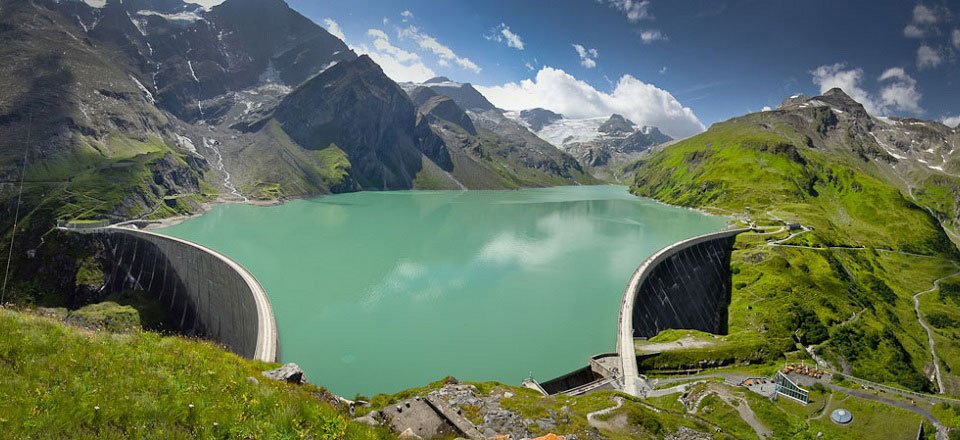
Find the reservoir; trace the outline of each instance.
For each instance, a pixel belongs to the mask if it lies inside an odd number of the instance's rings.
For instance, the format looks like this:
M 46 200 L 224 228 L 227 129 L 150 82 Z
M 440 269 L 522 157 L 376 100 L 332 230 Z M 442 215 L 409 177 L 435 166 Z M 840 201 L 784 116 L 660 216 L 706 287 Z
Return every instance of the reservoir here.
M 258 278 L 271 300 L 279 329 L 281 361 L 299 363 L 310 381 L 348 398 L 421 386 L 449 375 L 469 381 L 499 381 L 516 385 L 529 375 L 543 381 L 584 366 L 589 356 L 615 350 L 618 307 L 629 276 L 644 259 L 673 242 L 722 229 L 727 220 L 634 197 L 623 186 L 586 186 L 504 191 L 434 192 L 430 191 L 362 192 L 294 201 L 272 207 L 232 204 L 216 206 L 204 215 L 158 231 L 207 246 L 237 260 Z

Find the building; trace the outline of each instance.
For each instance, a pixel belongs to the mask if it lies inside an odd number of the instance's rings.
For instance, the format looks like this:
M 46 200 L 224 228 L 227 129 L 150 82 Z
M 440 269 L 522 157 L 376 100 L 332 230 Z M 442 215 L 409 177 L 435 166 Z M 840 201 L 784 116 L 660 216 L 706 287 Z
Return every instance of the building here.
M 776 393 L 805 404 L 809 403 L 809 391 L 806 390 L 800 387 L 780 371 L 778 371 L 774 377 L 774 382 L 776 385 Z

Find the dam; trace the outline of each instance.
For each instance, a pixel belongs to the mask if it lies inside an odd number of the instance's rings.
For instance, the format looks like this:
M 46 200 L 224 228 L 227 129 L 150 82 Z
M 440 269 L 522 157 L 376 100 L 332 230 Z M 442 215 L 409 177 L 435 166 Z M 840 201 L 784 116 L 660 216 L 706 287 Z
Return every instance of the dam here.
M 209 339 L 246 358 L 274 362 L 279 358 L 278 339 L 274 315 L 266 294 L 256 278 L 244 268 L 229 258 L 208 248 L 185 240 L 127 227 L 94 225 L 90 227 L 61 227 L 62 230 L 82 233 L 101 243 L 106 251 L 106 285 L 111 292 L 132 289 L 151 293 L 164 305 L 180 333 Z
M 617 389 L 635 396 L 641 396 L 648 387 L 638 369 L 637 356 L 634 344 L 635 338 L 649 338 L 666 329 L 692 329 L 717 334 L 726 333 L 727 307 L 730 301 L 731 289 L 730 259 L 736 236 L 751 229 L 736 229 L 707 234 L 680 241 L 663 248 L 642 262 L 629 279 L 619 308 L 616 353 L 601 354 L 590 358 L 588 366 L 541 383 L 529 378 L 523 385 L 549 395 L 557 394 L 578 395 L 601 389 Z
M 640 337 L 651 337 L 666 329 L 691 329 L 718 334 L 726 333 L 727 307 L 730 301 L 731 289 L 731 277 L 730 260 L 736 235 L 752 230 L 747 228 L 707 234 L 678 242 L 659 251 L 641 264 L 630 279 L 625 290 L 619 313 L 617 339 L 617 350 L 621 366 L 621 390 L 636 397 L 647 388 L 638 370 L 634 339 Z

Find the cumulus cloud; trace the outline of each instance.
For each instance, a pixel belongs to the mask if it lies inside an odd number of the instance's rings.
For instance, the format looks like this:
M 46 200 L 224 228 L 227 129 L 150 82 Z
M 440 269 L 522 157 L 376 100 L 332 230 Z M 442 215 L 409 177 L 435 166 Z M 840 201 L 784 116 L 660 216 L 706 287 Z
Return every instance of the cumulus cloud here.
M 573 43 L 572 45 L 576 51 L 581 61 L 581 65 L 589 69 L 595 68 L 597 64 L 596 60 L 598 57 L 598 51 L 594 48 L 587 49 L 583 46 L 579 44 Z
M 668 69 L 668 67 L 666 66 L 664 66 L 660 68 L 658 72 L 662 75 L 663 74 L 667 73 Z
M 645 30 L 639 33 L 644 44 L 649 44 L 658 41 L 668 41 L 668 37 L 659 30 Z
M 770 111 L 773 109 L 769 106 L 764 106 L 761 111 L 765 112 Z
M 929 24 L 934 24 L 938 22 L 939 18 L 934 10 L 922 4 L 915 5 L 913 12 L 913 23 L 922 25 Z
M 943 62 L 942 56 L 938 50 L 924 44 L 919 47 L 917 51 L 917 67 L 922 70 L 922 69 L 936 67 Z
M 814 83 L 820 86 L 820 92 L 823 93 L 833 88 L 839 88 L 852 98 L 863 105 L 868 112 L 874 114 L 880 114 L 878 107 L 868 92 L 861 87 L 861 83 L 865 72 L 861 68 L 851 69 L 847 69 L 845 63 L 836 63 L 832 65 L 826 65 L 820 66 L 811 72 Z
M 645 83 L 629 75 L 621 76 L 611 93 L 602 92 L 560 69 L 546 66 L 537 71 L 536 78 L 489 87 L 477 86 L 478 90 L 498 107 L 510 110 L 520 110 L 541 107 L 573 118 L 606 117 L 614 113 L 618 113 L 639 124 L 659 127 L 665 133 L 676 138 L 684 137 L 703 131 L 705 127 L 691 109 L 685 107 L 668 92 L 650 84 Z
M 885 110 L 903 111 L 911 113 L 922 113 L 923 109 L 919 106 L 923 95 L 916 88 L 917 83 L 915 79 L 910 76 L 901 67 L 889 68 L 879 76 L 879 81 L 886 84 L 880 89 L 880 101 Z
M 913 24 L 908 24 L 904 29 L 903 33 L 905 37 L 912 38 L 922 38 L 927 34 L 924 30 L 918 26 Z
M 651 4 L 649 0 L 598 0 L 598 2 L 606 4 L 624 13 L 629 21 L 633 23 L 646 19 L 652 19 L 654 18 L 650 11 L 650 6 Z
M 414 17 L 414 15 L 411 11 L 407 10 L 405 10 L 401 12 L 402 22 L 406 22 Z
M 852 98 L 863 105 L 867 112 L 874 115 L 883 116 L 893 112 L 924 113 L 920 104 L 923 95 L 916 89 L 917 83 L 903 68 L 897 67 L 887 69 L 877 79 L 883 85 L 876 97 L 863 87 L 864 70 L 860 68 L 848 68 L 843 62 L 834 64 L 821 66 L 811 72 L 814 83 L 820 86 L 820 92 L 824 93 L 832 88 L 839 88 Z
M 423 63 L 418 54 L 407 51 L 393 45 L 388 35 L 380 29 L 369 29 L 367 35 L 372 41 L 372 49 L 365 44 L 351 48 L 361 54 L 367 54 L 381 67 L 386 75 L 395 81 L 402 82 L 406 81 L 421 82 L 436 76 L 435 72 Z
M 960 29 L 954 29 L 952 33 L 952 44 L 958 49 L 960 49 Z
M 511 31 L 511 29 L 505 23 L 501 23 L 500 25 L 492 30 L 490 34 L 483 36 L 488 40 L 506 43 L 510 47 L 520 50 L 524 50 L 524 43 L 519 35 Z
M 343 41 L 346 41 L 346 37 L 342 30 L 337 22 L 330 18 L 325 18 L 324 22 L 326 30 L 332 35 Z
M 951 116 L 943 118 L 942 121 L 947 126 L 956 128 L 956 127 L 960 126 L 960 114 L 959 114 L 955 116 Z
M 419 47 L 433 53 L 439 57 L 438 63 L 442 66 L 449 66 L 451 61 L 464 69 L 479 73 L 482 69 L 469 58 L 458 56 L 452 49 L 441 43 L 435 38 L 427 34 L 422 32 L 416 26 L 409 26 L 406 28 L 399 30 L 398 34 L 401 39 L 408 39 L 417 43 Z

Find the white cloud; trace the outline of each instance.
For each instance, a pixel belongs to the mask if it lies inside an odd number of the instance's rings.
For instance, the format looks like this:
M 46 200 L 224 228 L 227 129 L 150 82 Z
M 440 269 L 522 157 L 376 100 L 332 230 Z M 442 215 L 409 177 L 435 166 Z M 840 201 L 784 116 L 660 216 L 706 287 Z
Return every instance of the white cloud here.
M 658 41 L 668 41 L 668 37 L 659 30 L 643 30 L 640 34 L 642 40 L 644 44 L 649 44 Z
M 915 6 L 913 13 L 913 23 L 920 24 L 934 24 L 938 22 L 939 18 L 936 14 L 934 10 L 921 4 Z
M 954 29 L 952 33 L 952 44 L 958 49 L 960 49 L 960 29 Z
M 605 3 L 611 7 L 619 10 L 624 13 L 629 21 L 634 23 L 644 19 L 655 19 L 649 10 L 650 6 L 650 0 L 597 0 L 601 3 Z
M 939 51 L 925 44 L 919 47 L 917 51 L 917 67 L 922 70 L 922 69 L 936 67 L 942 63 L 943 59 Z
M 764 106 L 761 111 L 765 112 L 770 111 L 773 109 L 769 106 Z
M 950 11 L 943 7 L 932 8 L 918 3 L 914 8 L 912 12 L 911 20 L 903 31 L 904 36 L 908 38 L 923 38 L 932 35 L 940 35 L 940 30 L 938 24 L 949 20 Z
M 346 41 L 346 37 L 342 30 L 337 22 L 330 18 L 325 18 L 324 23 L 327 31 L 332 35 L 338 38 L 343 41 Z
M 406 51 L 391 44 L 388 35 L 383 31 L 379 29 L 369 29 L 367 33 L 369 37 L 373 39 L 373 45 L 377 50 L 393 57 L 398 61 L 402 63 L 406 63 L 419 60 L 420 58 L 418 54 Z
M 414 15 L 411 11 L 407 10 L 405 10 L 401 12 L 402 22 L 406 22 L 414 17 Z
M 477 89 L 495 105 L 508 110 L 520 110 L 541 107 L 560 113 L 572 118 L 607 117 L 611 114 L 618 113 L 639 124 L 659 127 L 664 133 L 677 138 L 684 137 L 703 131 L 705 127 L 691 109 L 685 107 L 668 92 L 650 84 L 645 83 L 629 75 L 621 76 L 611 93 L 602 92 L 560 69 L 546 66 L 539 70 L 535 78 L 488 87 L 478 86 Z
M 845 63 L 836 63 L 832 65 L 823 65 L 811 72 L 814 83 L 820 86 L 820 93 L 824 93 L 833 88 L 839 88 L 852 98 L 863 105 L 868 112 L 872 114 L 879 114 L 879 108 L 866 90 L 862 89 L 860 84 L 864 73 L 862 69 L 846 69 Z
M 386 75 L 395 81 L 400 82 L 408 81 L 421 82 L 436 76 L 435 72 L 423 63 L 418 54 L 406 51 L 393 45 L 385 32 L 379 29 L 369 29 L 367 35 L 372 41 L 373 49 L 364 44 L 357 47 L 352 47 L 357 53 L 369 55 L 383 70 Z
M 524 48 L 524 44 L 520 36 L 512 32 L 506 24 L 501 23 L 501 27 L 500 32 L 501 34 L 507 42 L 508 46 L 521 50 L 525 49 Z
M 492 29 L 490 34 L 484 36 L 487 40 L 499 42 L 505 42 L 510 47 L 520 50 L 524 50 L 525 46 L 520 36 L 512 31 L 505 23 L 501 23 L 500 25 Z
M 956 127 L 960 127 L 960 114 L 959 114 L 955 116 L 951 116 L 943 118 L 942 121 L 945 125 L 956 128 Z
M 453 50 L 439 42 L 436 38 L 421 32 L 416 26 L 409 26 L 406 28 L 399 30 L 398 34 L 401 39 L 409 39 L 414 41 L 418 44 L 420 48 L 430 51 L 441 59 L 437 62 L 442 66 L 448 66 L 450 61 L 452 61 L 464 69 L 479 73 L 482 69 L 468 58 L 458 56 Z
M 852 98 L 863 105 L 868 113 L 880 116 L 896 112 L 922 113 L 924 111 L 920 106 L 922 95 L 916 88 L 917 82 L 900 67 L 889 68 L 879 76 L 878 81 L 884 84 L 876 97 L 863 88 L 862 84 L 865 71 L 859 68 L 849 70 L 844 62 L 831 65 L 821 66 L 811 72 L 814 83 L 820 86 L 820 92 L 824 93 L 832 88 L 839 88 Z
M 524 64 L 527 69 L 531 71 L 535 70 L 535 68 L 533 64 L 529 62 L 525 62 L 525 64 Z
M 910 76 L 901 67 L 889 68 L 879 77 L 879 81 L 887 84 L 880 89 L 880 101 L 885 110 L 903 111 L 913 113 L 922 113 L 923 109 L 919 106 L 922 98 L 922 94 L 916 90 L 917 81 Z
M 596 67 L 596 58 L 598 58 L 598 52 L 595 48 L 588 49 L 583 46 L 579 44 L 573 43 L 572 45 L 580 58 L 581 65 L 589 69 Z
M 665 66 L 663 66 L 658 72 L 661 74 L 665 74 L 668 70 L 669 69 Z
M 912 38 L 922 38 L 927 34 L 924 30 L 918 26 L 913 24 L 909 24 L 904 28 L 903 33 L 905 37 Z

